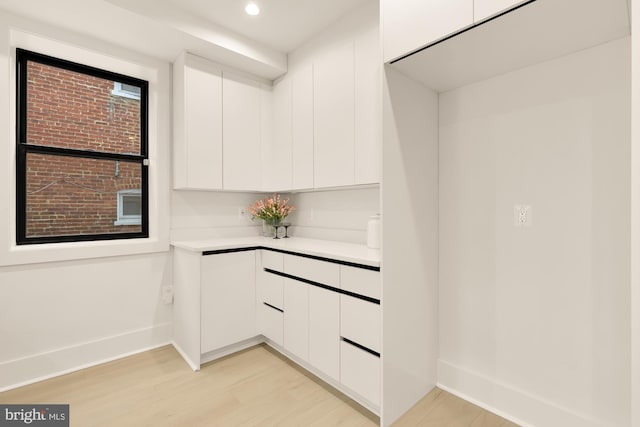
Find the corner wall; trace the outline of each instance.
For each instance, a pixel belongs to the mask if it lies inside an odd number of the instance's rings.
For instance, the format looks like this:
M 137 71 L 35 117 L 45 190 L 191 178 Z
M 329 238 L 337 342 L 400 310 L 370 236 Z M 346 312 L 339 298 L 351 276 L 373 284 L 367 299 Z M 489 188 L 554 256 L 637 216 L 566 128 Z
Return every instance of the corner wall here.
M 451 91 L 440 95 L 440 354 L 437 379 L 442 387 L 528 426 L 628 426 L 630 422 L 630 247 L 630 42 L 627 38 Z M 514 226 L 514 205 L 531 205 L 531 227 Z
M 436 93 L 416 83 L 389 67 L 385 67 L 383 106 L 383 142 L 382 231 L 382 311 L 383 315 L 382 352 L 383 378 L 382 426 L 390 425 L 436 385 L 436 363 L 438 352 L 437 324 L 438 318 L 438 98 Z

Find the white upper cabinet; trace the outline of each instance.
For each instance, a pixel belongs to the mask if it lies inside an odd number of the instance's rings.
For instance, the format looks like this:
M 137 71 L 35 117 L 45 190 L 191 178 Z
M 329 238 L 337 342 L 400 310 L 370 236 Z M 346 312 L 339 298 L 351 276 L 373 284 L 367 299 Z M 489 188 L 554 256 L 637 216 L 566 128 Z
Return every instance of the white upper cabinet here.
M 268 128 L 263 137 L 263 189 L 269 191 L 278 191 L 289 190 L 292 186 L 292 87 L 290 75 L 286 75 L 273 86 L 273 95 L 272 138 L 268 138 Z
M 381 144 L 381 101 L 382 97 L 381 88 L 381 77 L 382 61 L 379 37 L 379 26 L 375 25 L 356 37 L 354 53 L 355 79 L 355 124 L 354 145 L 355 161 L 354 165 L 355 184 L 368 184 L 380 182 Z
M 314 184 L 315 188 L 320 188 L 350 185 L 355 184 L 354 167 L 355 154 L 354 149 L 354 128 L 355 124 L 354 109 L 354 42 L 350 40 L 341 44 L 333 45 L 314 58 L 314 66 Z
M 223 186 L 224 190 L 254 191 L 261 188 L 261 132 L 262 128 L 261 115 L 261 88 L 260 83 L 238 74 L 225 71 L 223 75 L 223 103 Z
M 478 22 L 514 7 L 525 2 L 527 0 L 474 0 L 474 22 Z
M 173 143 L 174 167 L 174 189 L 199 189 L 222 190 L 222 70 L 208 61 L 183 52 L 174 63 L 174 139 Z
M 388 62 L 434 42 L 473 24 L 474 18 L 474 7 L 473 0 L 431 0 L 427 1 L 405 0 L 380 0 L 382 29 L 384 62 Z
M 290 69 L 292 92 L 292 189 L 297 190 L 314 188 L 314 131 L 313 64 L 310 60 L 296 64 L 292 64 Z

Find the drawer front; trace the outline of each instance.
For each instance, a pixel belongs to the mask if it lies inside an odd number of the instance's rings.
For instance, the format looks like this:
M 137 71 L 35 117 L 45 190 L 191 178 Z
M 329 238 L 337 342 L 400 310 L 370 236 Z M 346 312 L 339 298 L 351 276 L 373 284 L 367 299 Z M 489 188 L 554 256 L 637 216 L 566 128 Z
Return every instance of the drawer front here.
M 262 262 L 262 267 L 281 272 L 283 271 L 283 264 L 284 254 L 267 250 L 261 250 Z
M 352 390 L 369 401 L 376 406 L 380 406 L 381 385 L 380 358 L 356 347 L 346 342 L 341 341 L 341 369 L 340 382 L 346 387 Z
M 259 278 L 258 287 L 258 303 L 266 302 L 280 309 L 284 309 L 283 294 L 284 294 L 283 287 L 283 277 L 263 271 L 257 273 Z
M 341 289 L 361 295 L 373 298 L 379 300 L 381 299 L 381 283 L 380 272 L 353 267 L 345 266 L 340 266 L 341 282 Z
M 279 311 L 264 304 L 261 304 L 258 308 L 258 322 L 261 332 L 264 336 L 280 346 L 283 344 L 283 312 Z
M 340 295 L 340 309 L 341 323 L 340 330 L 341 336 L 379 353 L 381 352 L 381 314 L 380 305 L 345 295 Z
M 338 264 L 290 255 L 284 256 L 284 272 L 291 275 L 313 281 L 319 283 L 337 288 L 340 286 L 340 267 Z

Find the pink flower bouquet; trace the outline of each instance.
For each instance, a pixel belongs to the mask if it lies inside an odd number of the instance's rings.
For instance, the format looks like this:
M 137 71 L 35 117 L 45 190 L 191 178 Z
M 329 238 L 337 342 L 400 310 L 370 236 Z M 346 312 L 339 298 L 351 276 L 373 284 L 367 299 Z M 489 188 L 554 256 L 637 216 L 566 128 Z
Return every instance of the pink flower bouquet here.
M 268 224 L 274 226 L 280 225 L 283 220 L 292 212 L 297 208 L 293 205 L 289 205 L 289 198 L 283 199 L 280 195 L 274 194 L 273 196 L 258 200 L 248 207 L 248 210 L 254 218 L 262 219 Z

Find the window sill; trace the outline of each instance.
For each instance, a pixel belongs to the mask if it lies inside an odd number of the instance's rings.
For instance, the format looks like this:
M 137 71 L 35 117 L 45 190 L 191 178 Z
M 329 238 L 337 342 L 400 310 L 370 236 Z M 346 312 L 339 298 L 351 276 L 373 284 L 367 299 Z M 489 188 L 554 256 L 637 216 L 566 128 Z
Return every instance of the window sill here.
M 137 255 L 161 252 L 168 252 L 170 248 L 168 238 L 162 239 L 145 238 L 139 239 L 59 243 L 31 245 L 11 245 L 6 252 L 0 254 L 0 266 L 18 265 L 68 261 L 121 256 Z
M 139 219 L 120 219 L 122 220 L 118 220 L 113 223 L 114 226 L 136 225 L 141 225 L 141 220 Z

